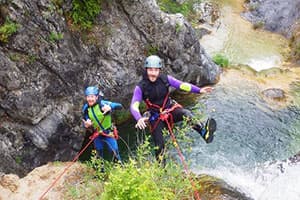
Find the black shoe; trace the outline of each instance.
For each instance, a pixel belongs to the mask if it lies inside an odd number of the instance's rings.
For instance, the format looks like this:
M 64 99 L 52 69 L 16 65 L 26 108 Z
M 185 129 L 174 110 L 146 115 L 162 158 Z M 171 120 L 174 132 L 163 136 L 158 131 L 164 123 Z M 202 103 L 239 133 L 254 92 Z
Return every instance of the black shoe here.
M 204 126 L 202 123 L 198 123 L 200 124 L 196 124 L 191 127 L 195 130 L 202 136 L 202 130 Z
M 214 137 L 214 133 L 216 130 L 217 126 L 216 122 L 213 118 L 209 118 L 206 123 L 204 128 L 205 130 L 203 136 L 202 134 L 203 139 L 207 142 L 205 143 L 210 143 L 212 142 Z

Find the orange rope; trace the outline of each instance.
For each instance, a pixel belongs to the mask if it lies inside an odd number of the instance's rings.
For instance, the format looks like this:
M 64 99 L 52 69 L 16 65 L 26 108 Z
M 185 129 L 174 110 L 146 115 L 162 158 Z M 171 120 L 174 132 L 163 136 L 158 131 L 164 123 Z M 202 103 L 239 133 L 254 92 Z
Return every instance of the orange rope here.
M 91 138 L 89 142 L 75 157 L 72 161 L 64 170 L 55 180 L 47 189 L 40 197 L 39 200 L 42 200 L 45 196 L 50 190 L 57 182 L 64 174 L 78 159 L 81 154 L 86 150 L 88 146 L 92 143 L 95 138 Z
M 174 133 L 173 133 L 171 125 L 168 119 L 169 118 L 165 118 L 167 119 L 166 121 L 168 128 L 170 134 L 175 147 L 176 147 L 176 149 L 179 155 L 181 161 L 184 167 L 185 171 L 185 172 L 187 175 L 194 191 L 194 194 L 197 200 L 201 200 L 201 199 L 197 190 L 195 186 L 195 184 L 190 175 L 190 173 L 187 165 L 184 159 L 184 157 L 176 140 Z M 170 115 L 169 113 L 168 115 Z

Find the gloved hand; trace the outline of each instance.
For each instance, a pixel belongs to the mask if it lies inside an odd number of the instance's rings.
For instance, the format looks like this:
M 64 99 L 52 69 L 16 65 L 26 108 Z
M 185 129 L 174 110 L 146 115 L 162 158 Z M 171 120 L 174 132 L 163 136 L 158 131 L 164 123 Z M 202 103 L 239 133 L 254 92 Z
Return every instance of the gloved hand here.
M 141 118 L 140 118 L 135 126 L 135 127 L 140 129 L 144 129 L 148 126 L 147 125 L 145 122 L 149 119 L 147 117 L 143 117 Z
M 103 115 L 105 115 L 109 113 L 112 109 L 109 105 L 105 104 L 105 105 L 101 107 L 102 112 L 103 110 Z
M 99 132 L 97 131 L 96 130 L 93 134 L 94 135 L 92 135 L 88 138 L 91 140 L 93 140 L 99 136 Z
M 92 121 L 89 119 L 86 120 L 82 119 L 84 127 L 87 128 L 91 127 L 92 125 Z
M 201 87 L 200 89 L 200 93 L 209 93 L 214 89 L 210 86 L 204 86 L 206 87 Z

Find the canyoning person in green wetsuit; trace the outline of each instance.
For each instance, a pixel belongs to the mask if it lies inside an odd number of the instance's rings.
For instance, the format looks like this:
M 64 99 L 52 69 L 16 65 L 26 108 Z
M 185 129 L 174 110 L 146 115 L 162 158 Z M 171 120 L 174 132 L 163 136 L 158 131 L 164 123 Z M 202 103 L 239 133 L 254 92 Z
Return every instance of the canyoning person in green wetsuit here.
M 119 153 L 118 146 L 117 142 L 118 136 L 116 128 L 112 123 L 111 112 L 116 109 L 122 109 L 122 104 L 104 100 L 103 100 L 101 95 L 99 95 L 99 89 L 95 86 L 90 86 L 85 89 L 86 104 L 85 102 L 82 109 L 83 113 L 83 126 L 93 132 L 93 135 L 89 138 L 94 140 L 94 145 L 97 152 L 97 156 L 103 160 L 103 151 L 105 144 L 112 153 L 113 153 L 114 161 L 122 161 Z M 104 170 L 102 161 L 102 172 Z
M 131 103 L 130 110 L 137 123 L 135 128 L 145 129 L 148 123 L 150 124 L 151 134 L 154 143 L 157 148 L 156 155 L 157 160 L 160 162 L 163 157 L 165 146 L 162 130 L 167 127 L 166 121 L 164 121 L 163 117 L 166 112 L 168 112 L 168 117 L 175 123 L 183 120 L 184 116 L 190 119 L 194 116 L 189 110 L 185 109 L 180 105 L 169 97 L 169 87 L 171 87 L 185 91 L 198 94 L 203 93 L 207 93 L 212 91 L 212 87 L 208 86 L 200 88 L 192 84 L 180 81 L 169 75 L 161 74 L 162 62 L 159 56 L 153 55 L 146 58 L 144 66 L 145 71 L 142 79 L 135 88 Z M 192 124 L 192 128 L 198 132 L 207 143 L 211 143 L 214 137 L 214 133 L 216 129 L 216 122 L 213 118 L 209 118 L 204 125 L 200 122 Z M 147 108 L 147 112 L 142 116 L 139 109 L 139 106 L 142 100 L 146 103 Z

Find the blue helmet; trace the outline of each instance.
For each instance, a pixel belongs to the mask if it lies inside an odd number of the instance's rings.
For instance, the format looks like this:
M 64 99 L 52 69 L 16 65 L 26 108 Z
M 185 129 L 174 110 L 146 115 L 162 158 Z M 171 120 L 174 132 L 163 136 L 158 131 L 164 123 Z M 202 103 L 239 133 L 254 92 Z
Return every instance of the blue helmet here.
M 161 60 L 158 56 L 154 55 L 150 55 L 152 56 L 147 57 L 145 61 L 144 66 L 146 68 L 162 68 L 162 64 Z
M 99 91 L 98 87 L 94 86 L 88 86 L 85 90 L 85 96 L 91 95 L 95 95 L 98 96 L 99 95 Z

